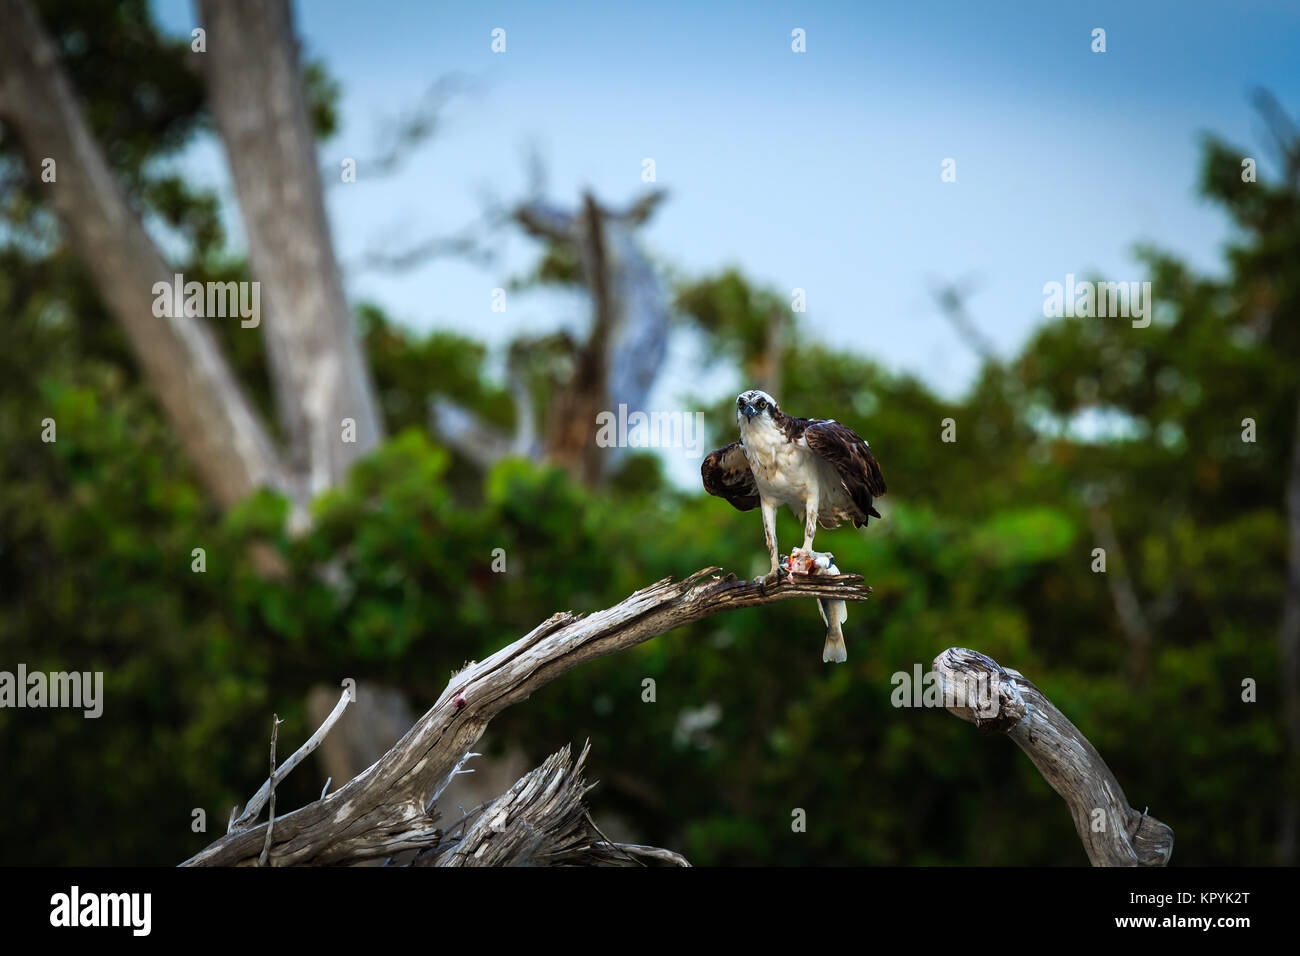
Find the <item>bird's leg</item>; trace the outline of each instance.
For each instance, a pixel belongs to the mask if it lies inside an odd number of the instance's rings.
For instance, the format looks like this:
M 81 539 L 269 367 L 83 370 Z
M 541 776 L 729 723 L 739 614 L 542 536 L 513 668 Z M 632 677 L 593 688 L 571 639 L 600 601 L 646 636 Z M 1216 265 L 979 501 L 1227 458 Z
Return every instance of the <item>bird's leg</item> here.
M 805 534 L 803 546 L 803 550 L 811 554 L 814 538 L 818 523 L 819 505 L 819 491 L 815 485 L 804 503 L 804 514 Z
M 761 502 L 761 508 L 765 539 L 771 562 L 771 570 L 760 582 L 764 584 L 772 584 L 779 580 L 780 572 L 779 552 L 777 544 L 775 528 L 775 518 L 778 505 L 776 501 L 763 498 Z

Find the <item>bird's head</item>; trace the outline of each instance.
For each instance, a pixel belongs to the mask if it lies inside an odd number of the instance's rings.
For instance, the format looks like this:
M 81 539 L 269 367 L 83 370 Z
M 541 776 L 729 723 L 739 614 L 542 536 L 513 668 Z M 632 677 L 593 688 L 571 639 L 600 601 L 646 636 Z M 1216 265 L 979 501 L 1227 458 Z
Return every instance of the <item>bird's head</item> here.
M 767 419 L 770 423 L 773 413 L 780 411 L 776 401 L 764 391 L 756 389 L 751 389 L 739 395 L 737 401 L 737 421 L 743 427 L 748 423 L 756 423 L 761 419 Z

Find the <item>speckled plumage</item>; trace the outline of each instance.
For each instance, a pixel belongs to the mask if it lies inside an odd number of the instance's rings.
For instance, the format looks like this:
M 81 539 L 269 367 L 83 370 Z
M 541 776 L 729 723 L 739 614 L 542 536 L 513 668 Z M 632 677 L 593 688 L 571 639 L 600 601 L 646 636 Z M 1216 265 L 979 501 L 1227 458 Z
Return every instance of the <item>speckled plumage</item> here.
M 832 420 L 794 418 L 783 413 L 769 394 L 753 389 L 738 396 L 736 413 L 741 438 L 705 457 L 701 470 L 704 487 L 711 494 L 724 498 L 740 511 L 762 508 L 765 533 L 774 574 L 780 561 L 775 538 L 775 511 L 784 503 L 805 526 L 804 550 L 811 550 L 817 524 L 832 529 L 847 521 L 858 527 L 866 526 L 871 517 L 881 517 L 872 500 L 887 493 L 884 477 L 866 441 L 849 428 Z
M 846 521 L 864 528 L 872 517 L 881 518 L 872 501 L 888 491 L 883 475 L 866 442 L 850 428 L 832 420 L 794 418 L 783 413 L 768 393 L 752 389 L 737 397 L 737 415 L 740 439 L 707 455 L 701 466 L 702 483 L 709 494 L 724 498 L 741 512 L 760 507 L 771 566 L 767 581 L 779 576 L 780 558 L 775 532 L 775 513 L 784 503 L 806 527 L 803 547 L 791 550 L 791 567 L 802 572 L 838 573 L 830 553 L 814 552 L 812 546 L 817 525 L 833 529 Z M 841 626 L 847 616 L 843 601 L 819 601 L 819 609 L 828 628 L 822 661 L 843 662 L 847 657 Z

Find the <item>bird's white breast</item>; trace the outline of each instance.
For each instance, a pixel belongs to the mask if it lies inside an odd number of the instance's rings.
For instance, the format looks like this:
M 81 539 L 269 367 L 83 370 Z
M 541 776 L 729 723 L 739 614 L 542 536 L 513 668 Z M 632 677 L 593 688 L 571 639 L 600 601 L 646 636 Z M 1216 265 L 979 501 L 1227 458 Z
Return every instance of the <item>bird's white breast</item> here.
M 743 446 L 761 496 L 798 507 L 807 499 L 819 481 L 817 460 L 802 437 L 793 443 L 765 418 L 742 424 L 741 433 Z

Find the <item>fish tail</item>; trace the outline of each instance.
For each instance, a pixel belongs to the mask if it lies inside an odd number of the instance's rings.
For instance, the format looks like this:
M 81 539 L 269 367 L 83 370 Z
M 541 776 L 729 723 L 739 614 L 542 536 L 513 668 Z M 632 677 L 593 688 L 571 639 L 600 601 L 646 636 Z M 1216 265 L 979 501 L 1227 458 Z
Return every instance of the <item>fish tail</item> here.
M 823 653 L 823 661 L 839 663 L 847 661 L 847 650 L 842 631 L 841 624 L 846 617 L 846 609 L 843 602 L 837 601 L 830 601 L 828 612 L 823 615 L 827 618 L 828 630 Z

